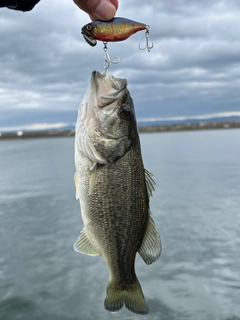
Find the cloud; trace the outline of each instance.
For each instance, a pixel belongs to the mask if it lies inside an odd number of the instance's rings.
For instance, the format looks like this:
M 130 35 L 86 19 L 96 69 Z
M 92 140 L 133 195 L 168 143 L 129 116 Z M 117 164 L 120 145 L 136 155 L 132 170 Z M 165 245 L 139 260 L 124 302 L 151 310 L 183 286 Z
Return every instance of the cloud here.
M 240 39 L 237 31 L 240 19 L 240 1 L 227 0 L 214 2 L 189 0 L 177 1 L 178 0 L 164 1 L 153 0 L 146 2 L 120 0 L 120 6 L 117 15 L 142 22 L 150 25 L 150 41 L 154 41 L 154 47 L 150 53 L 138 49 L 139 42 L 144 46 L 145 36 L 144 31 L 135 34 L 123 42 L 108 44 L 109 53 L 113 60 L 120 55 L 121 63 L 110 66 L 110 72 L 115 76 L 126 78 L 135 103 L 138 118 L 150 117 L 154 118 L 186 116 L 198 116 L 229 111 L 236 112 L 240 110 L 239 100 L 240 70 Z M 80 32 L 81 27 L 89 21 L 89 17 L 70 0 L 42 0 L 31 12 L 25 13 L 0 8 L 0 127 L 16 125 L 28 126 L 32 124 L 62 122 L 73 123 L 76 119 L 77 107 L 81 100 L 88 85 L 91 71 L 95 69 L 103 72 L 103 47 L 100 41 L 96 47 L 90 47 L 84 40 Z

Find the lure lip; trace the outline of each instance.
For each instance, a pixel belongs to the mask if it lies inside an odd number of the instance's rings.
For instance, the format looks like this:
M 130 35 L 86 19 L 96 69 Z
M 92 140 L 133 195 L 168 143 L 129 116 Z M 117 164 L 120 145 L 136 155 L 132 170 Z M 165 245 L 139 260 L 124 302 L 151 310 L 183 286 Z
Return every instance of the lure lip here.
M 82 32 L 84 38 L 87 43 L 92 46 L 96 46 L 97 42 L 97 40 L 90 36 L 85 34 Z

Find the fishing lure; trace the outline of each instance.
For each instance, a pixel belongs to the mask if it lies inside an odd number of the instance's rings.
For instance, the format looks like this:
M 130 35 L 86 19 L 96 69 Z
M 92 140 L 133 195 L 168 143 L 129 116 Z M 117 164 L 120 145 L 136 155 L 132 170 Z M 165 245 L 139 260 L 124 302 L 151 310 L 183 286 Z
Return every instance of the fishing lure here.
M 117 63 L 121 60 L 119 59 L 115 62 L 110 59 L 107 49 L 107 42 L 125 41 L 125 40 L 135 33 L 142 30 L 146 30 L 146 44 L 144 48 L 139 47 L 139 49 L 143 50 L 147 49 L 149 52 L 153 47 L 153 43 L 149 46 L 149 26 L 145 24 L 124 18 L 116 17 L 111 20 L 105 21 L 97 20 L 87 24 L 81 29 L 84 38 L 89 45 L 94 46 L 97 44 L 97 40 L 103 41 L 104 45 L 105 57 L 105 61 L 109 63 Z
M 146 49 L 150 50 L 153 46 L 149 46 L 148 42 L 149 30 L 149 26 L 145 24 L 124 18 L 118 18 L 116 17 L 111 20 L 107 21 L 96 20 L 82 27 L 82 33 L 86 42 L 92 46 L 96 45 L 98 40 L 105 42 L 110 42 L 121 41 L 125 40 L 135 33 L 142 30 L 146 30 L 147 37 L 146 40 L 146 47 L 141 49 Z

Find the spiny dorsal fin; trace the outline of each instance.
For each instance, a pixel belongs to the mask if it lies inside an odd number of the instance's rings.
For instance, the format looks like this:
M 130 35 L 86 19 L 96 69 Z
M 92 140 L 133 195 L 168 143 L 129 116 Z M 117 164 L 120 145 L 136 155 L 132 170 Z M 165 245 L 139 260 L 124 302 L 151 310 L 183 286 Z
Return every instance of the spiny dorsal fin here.
M 152 177 L 152 175 L 149 171 L 145 169 L 145 177 L 147 189 L 148 195 L 149 197 L 153 195 L 152 194 L 155 189 L 154 188 L 155 182 Z
M 160 257 L 162 249 L 162 246 L 160 237 L 158 233 L 154 222 L 150 215 L 149 214 L 149 219 L 146 231 L 141 245 L 138 251 L 141 256 L 145 262 L 146 264 L 150 264 L 157 260 Z
M 101 255 L 100 254 L 94 247 L 91 243 L 84 229 L 83 229 L 80 234 L 80 235 L 77 240 L 74 244 L 73 247 L 76 252 L 87 254 L 93 256 Z

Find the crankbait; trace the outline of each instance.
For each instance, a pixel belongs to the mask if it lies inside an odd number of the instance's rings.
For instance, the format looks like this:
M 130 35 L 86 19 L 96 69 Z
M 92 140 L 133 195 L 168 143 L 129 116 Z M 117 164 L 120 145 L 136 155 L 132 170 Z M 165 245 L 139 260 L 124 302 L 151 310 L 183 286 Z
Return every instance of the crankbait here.
M 149 26 L 145 24 L 124 18 L 116 17 L 111 20 L 105 21 L 97 20 L 87 24 L 81 28 L 81 32 L 84 38 L 89 45 L 94 46 L 97 44 L 97 40 L 103 41 L 104 45 L 105 56 L 105 60 L 108 64 L 111 63 L 117 63 L 120 61 L 119 59 L 115 62 L 111 60 L 108 54 L 107 47 L 107 42 L 112 42 L 121 41 L 125 40 L 135 33 L 142 30 L 146 30 L 146 46 L 142 49 L 139 44 L 139 49 L 143 50 L 146 49 L 149 51 L 153 48 L 153 43 L 149 46 Z

